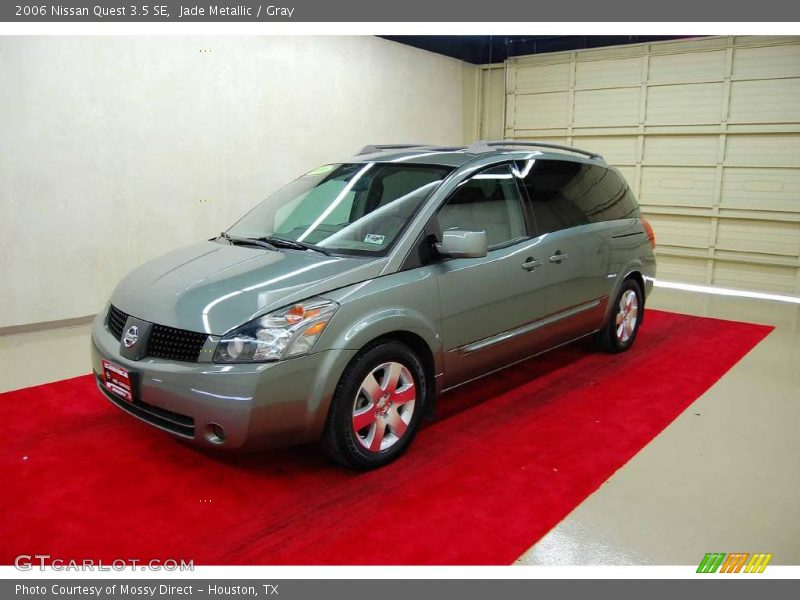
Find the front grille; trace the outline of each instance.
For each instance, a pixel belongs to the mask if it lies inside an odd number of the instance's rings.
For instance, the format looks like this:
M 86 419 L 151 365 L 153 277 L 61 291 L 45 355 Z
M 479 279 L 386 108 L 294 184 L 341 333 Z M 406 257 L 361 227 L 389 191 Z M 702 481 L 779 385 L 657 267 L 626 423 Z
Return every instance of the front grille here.
M 118 407 L 135 416 L 151 424 L 176 434 L 186 437 L 194 437 L 195 431 L 195 423 L 192 417 L 164 409 L 136 399 L 133 403 L 123 400 L 106 389 L 100 376 L 96 375 L 97 385 L 107 398 Z
M 112 305 L 111 304 L 107 318 L 107 322 L 109 329 L 117 340 L 121 340 L 123 329 L 128 317 L 129 316 Z
M 153 357 L 192 362 L 196 362 L 207 339 L 207 334 L 188 331 L 155 324 L 154 323 L 148 345 L 148 355 Z
M 207 334 L 179 329 L 157 324 L 153 324 L 147 347 L 147 356 L 164 359 L 191 362 L 197 362 L 198 358 L 207 338 Z M 129 315 L 111 305 L 107 317 L 108 328 L 114 337 L 118 340 L 122 339 L 123 330 Z

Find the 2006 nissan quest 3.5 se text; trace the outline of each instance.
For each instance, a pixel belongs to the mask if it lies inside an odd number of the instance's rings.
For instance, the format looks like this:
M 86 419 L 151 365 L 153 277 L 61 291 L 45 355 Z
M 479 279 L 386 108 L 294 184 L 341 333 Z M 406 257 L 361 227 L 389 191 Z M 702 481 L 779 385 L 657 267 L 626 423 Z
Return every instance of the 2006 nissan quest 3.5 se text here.
M 273 194 L 218 237 L 169 253 L 136 269 L 118 285 L 106 307 L 93 324 L 92 359 L 98 387 L 113 404 L 150 424 L 198 444 L 226 448 L 265 448 L 319 441 L 326 452 L 340 463 L 363 469 L 386 464 L 407 449 L 423 416 L 432 416 L 437 396 L 444 391 L 583 336 L 594 335 L 600 347 L 609 352 L 626 351 L 634 343 L 655 273 L 654 236 L 624 178 L 597 154 L 555 144 L 502 141 L 452 147 L 397 145 L 369 146 L 351 160 L 317 168 Z

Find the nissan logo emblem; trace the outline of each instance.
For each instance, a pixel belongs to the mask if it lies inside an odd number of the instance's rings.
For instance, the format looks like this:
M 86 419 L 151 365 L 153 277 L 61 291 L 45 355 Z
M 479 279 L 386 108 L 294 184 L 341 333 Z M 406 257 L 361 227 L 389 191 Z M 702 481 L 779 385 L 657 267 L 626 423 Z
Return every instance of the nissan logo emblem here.
M 133 325 L 127 329 L 122 339 L 123 343 L 126 348 L 130 348 L 135 345 L 138 339 L 138 327 L 135 325 Z

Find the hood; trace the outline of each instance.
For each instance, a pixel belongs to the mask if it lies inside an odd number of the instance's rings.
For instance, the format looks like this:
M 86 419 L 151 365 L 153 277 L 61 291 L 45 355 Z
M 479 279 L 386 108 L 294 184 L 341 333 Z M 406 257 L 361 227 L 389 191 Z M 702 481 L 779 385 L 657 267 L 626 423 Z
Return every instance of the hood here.
M 111 303 L 122 311 L 146 321 L 192 331 L 221 335 L 263 313 L 302 299 L 379 276 L 386 259 L 327 256 L 316 252 L 288 250 L 272 251 L 256 247 L 236 246 L 209 241 L 193 245 L 167 254 L 142 265 L 123 279 L 112 294 Z

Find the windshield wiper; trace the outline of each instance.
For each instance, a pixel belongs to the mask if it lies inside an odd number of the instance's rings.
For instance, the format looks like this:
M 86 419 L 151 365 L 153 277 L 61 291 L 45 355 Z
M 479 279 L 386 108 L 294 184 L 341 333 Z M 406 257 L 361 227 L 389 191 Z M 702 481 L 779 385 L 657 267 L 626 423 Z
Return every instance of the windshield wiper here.
M 318 252 L 328 256 L 330 256 L 331 252 L 324 248 L 304 242 L 271 236 L 257 238 L 257 239 L 275 246 L 303 250 L 310 250 Z
M 228 241 L 232 244 L 242 244 L 258 246 L 273 251 L 278 251 L 277 247 L 266 240 L 257 238 L 250 238 L 234 236 L 231 235 L 226 232 L 221 232 L 220 236 Z

